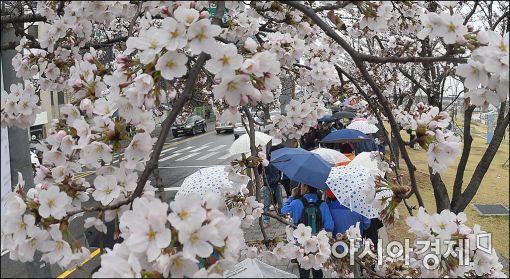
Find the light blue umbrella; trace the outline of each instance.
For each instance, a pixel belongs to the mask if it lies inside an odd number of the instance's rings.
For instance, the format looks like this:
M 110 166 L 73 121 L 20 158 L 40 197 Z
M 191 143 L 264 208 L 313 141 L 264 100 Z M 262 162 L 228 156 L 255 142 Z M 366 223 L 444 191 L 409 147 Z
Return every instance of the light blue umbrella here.
M 286 175 L 290 180 L 306 184 L 318 189 L 323 190 L 327 190 L 326 180 L 331 169 L 331 165 L 317 154 L 311 152 L 301 148 L 282 148 L 271 152 L 271 163 Z
M 352 129 L 342 129 L 330 133 L 323 138 L 320 142 L 323 143 L 329 143 L 350 142 L 358 142 L 368 140 L 370 139 L 367 135 L 359 131 Z

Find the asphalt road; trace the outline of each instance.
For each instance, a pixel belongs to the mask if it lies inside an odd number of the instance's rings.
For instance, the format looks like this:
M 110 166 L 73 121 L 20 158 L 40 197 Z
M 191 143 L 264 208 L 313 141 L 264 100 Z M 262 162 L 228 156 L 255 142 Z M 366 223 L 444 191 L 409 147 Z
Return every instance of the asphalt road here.
M 207 132 L 198 134 L 194 136 L 182 136 L 175 138 L 171 135 L 167 138 L 159 160 L 159 173 L 161 180 L 162 193 L 166 201 L 171 201 L 185 178 L 200 168 L 218 165 L 227 165 L 239 155 L 232 155 L 227 151 L 234 140 L 233 133 L 226 133 L 216 134 L 213 123 L 208 123 Z M 67 278 L 89 277 L 82 271 L 63 270 L 56 265 L 50 265 L 38 262 L 26 263 L 22 263 L 9 260 L 9 253 L 3 253 L 1 259 L 1 278 L 13 277 L 20 278 Z M 97 245 L 89 245 L 84 234 L 88 233 L 92 234 L 91 229 L 84 231 L 83 225 L 84 219 L 93 214 L 89 214 L 78 218 L 71 222 L 70 227 L 73 235 L 83 243 L 86 243 L 90 250 L 95 255 L 90 257 L 89 261 L 83 265 L 84 269 L 90 271 L 98 266 L 100 254 L 99 251 L 95 253 Z M 93 172 L 85 172 L 77 176 L 84 177 L 90 182 L 94 181 L 95 175 Z M 85 206 L 94 205 L 92 201 Z M 115 157 L 113 164 L 120 158 Z M 152 186 L 157 186 L 153 182 Z

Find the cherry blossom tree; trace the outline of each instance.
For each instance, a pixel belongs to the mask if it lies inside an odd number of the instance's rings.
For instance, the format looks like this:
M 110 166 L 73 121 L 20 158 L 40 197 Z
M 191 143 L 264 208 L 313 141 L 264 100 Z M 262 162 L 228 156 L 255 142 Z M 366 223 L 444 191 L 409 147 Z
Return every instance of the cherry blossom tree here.
M 24 80 L 2 92 L 1 126 L 29 127 L 39 110 L 38 93 L 49 92 L 72 95 L 71 102 L 62 108 L 63 119 L 55 123 L 44 142 L 38 147 L 43 153 L 43 162 L 34 178 L 35 188 L 25 189 L 21 175 L 13 192 L 2 198 L 2 241 L 12 260 L 33 261 L 35 250 L 43 253 L 41 260 L 64 267 L 74 266 L 89 255 L 88 249 L 74 239 L 68 226 L 80 213 L 95 213 L 83 225 L 105 232 L 105 222 L 116 221 L 118 225 L 115 235 L 123 240 L 101 256 L 101 269 L 93 276 L 102 277 L 146 276 L 199 277 L 222 275 L 236 263 L 242 251 L 253 257 L 260 255 L 265 259 L 297 259 L 303 268 L 323 268 L 337 275 L 358 275 L 359 265 L 373 276 L 501 276 L 501 266 L 494 251 L 485 254 L 472 248 L 467 254 L 472 264 L 465 267 L 451 257 L 440 257 L 441 267 L 431 271 L 424 266 L 423 255 L 415 254 L 410 264 L 403 264 L 401 259 L 384 259 L 384 264 L 373 270 L 372 263 L 357 260 L 354 269 L 347 261 L 331 256 L 334 242 L 350 243 L 360 238 L 359 228 L 352 227 L 345 234 L 330 237 L 323 232 L 311 237 L 310 228 L 301 225 L 294 229 L 289 220 L 261 211 L 262 174 L 257 169 L 268 161 L 255 142 L 255 120 L 249 108 L 277 106 L 284 77 L 300 85 L 302 96 L 294 99 L 286 106 L 286 115 L 277 116 L 271 125 L 270 135 L 283 140 L 300 139 L 327 111 L 325 100 L 345 95 L 357 95 L 368 102 L 368 111 L 381 125 L 386 118 L 392 132 L 383 131 L 387 140 L 393 139 L 390 162 L 378 162 L 382 170 L 395 172 L 397 179 L 393 183 L 378 177 L 369 196 L 379 209 L 382 220 L 389 224 L 394 221 L 396 206 L 402 201 L 413 214 L 405 199 L 415 194 L 420 210 L 407 221 L 418 240 L 451 240 L 456 248 L 463 238 L 471 240 L 482 229 L 465 227 L 466 216 L 463 211 L 475 195 L 508 127 L 508 5 L 489 6 L 485 3 L 429 2 L 315 2 L 161 1 L 105 2 L 28 1 L 7 3 L 10 13 L 2 14 L 2 28 L 12 28 L 21 39 L 17 42 L 2 42 L 1 51 L 14 49 L 17 53 L 12 62 L 16 75 Z M 193 194 L 179 196 L 169 204 L 159 200 L 149 178 L 155 172 L 165 139 L 176 119 L 188 115 L 196 101 L 212 102 L 220 114 L 219 121 L 243 122 L 250 136 L 251 154 L 227 167 L 232 188 L 224 193 L 203 197 Z M 487 108 L 489 104 L 500 108 L 494 137 L 463 192 L 463 177 L 472 141 L 469 128 L 475 106 Z M 399 131 L 406 126 L 416 130 L 419 142 L 428 154 L 430 178 L 435 192 L 437 214 L 425 212 L 415 176 L 416 171 Z M 463 80 L 466 92 L 463 143 L 448 127 L 452 118 L 443 110 L 441 98 L 447 76 Z M 262 225 L 261 213 L 288 224 L 286 241 L 280 242 L 268 239 Z M 264 239 L 263 246 L 257 247 L 245 243 L 241 227 L 251 226 L 257 218 Z M 451 202 L 440 175 L 461 154 Z M 173 107 L 161 125 L 161 133 L 154 138 L 155 114 L 167 102 Z M 395 164 L 397 148 L 407 165 L 410 187 L 405 185 Z M 97 176 L 92 184 L 73 176 L 85 168 L 95 171 Z M 27 33 L 23 25 L 36 23 L 46 35 L 38 39 Z M 426 93 L 429 103 L 412 106 L 414 96 L 419 89 Z M 392 199 L 379 199 L 376 193 L 383 187 L 392 189 Z M 113 163 L 113 154 L 122 154 L 123 160 Z M 253 197 L 247 187 L 250 179 L 255 188 Z M 95 206 L 85 207 L 83 203 L 93 198 Z

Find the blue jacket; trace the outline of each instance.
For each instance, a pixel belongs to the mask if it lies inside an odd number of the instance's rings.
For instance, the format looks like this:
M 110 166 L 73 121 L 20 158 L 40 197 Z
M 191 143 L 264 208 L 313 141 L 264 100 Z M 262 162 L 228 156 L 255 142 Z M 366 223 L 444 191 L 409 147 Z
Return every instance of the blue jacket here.
M 300 199 L 295 199 L 292 197 L 288 197 L 290 198 L 286 201 L 281 210 L 281 213 L 284 214 L 290 213 L 293 221 L 296 226 L 299 222 L 304 208 L 304 206 Z M 333 231 L 334 227 L 334 223 L 331 214 L 327 205 L 325 202 L 322 202 L 319 207 L 320 210 L 324 229 L 329 232 Z M 310 202 L 315 202 L 319 199 L 315 193 L 308 193 L 303 196 Z
M 360 224 L 360 231 L 361 233 L 369 227 L 371 223 L 369 219 L 358 213 L 350 210 L 350 209 L 342 205 L 338 201 L 334 201 L 328 202 L 329 211 L 330 211 L 334 222 L 334 226 L 333 235 L 334 237 L 338 233 L 344 234 L 350 226 L 355 225 L 358 221 Z

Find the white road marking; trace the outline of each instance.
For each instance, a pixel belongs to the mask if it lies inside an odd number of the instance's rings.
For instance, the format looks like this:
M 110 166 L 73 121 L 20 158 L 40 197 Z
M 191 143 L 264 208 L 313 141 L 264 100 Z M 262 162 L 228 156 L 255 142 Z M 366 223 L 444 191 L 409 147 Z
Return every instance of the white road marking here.
M 188 146 L 186 147 L 185 147 L 181 149 L 179 149 L 179 152 L 182 152 L 183 150 L 187 150 L 195 147 L 193 146 Z
M 219 157 L 220 158 L 217 158 L 221 160 L 229 158 L 236 155 L 237 154 L 232 154 L 229 152 L 223 156 Z
M 9 250 L 5 250 L 1 252 L 1 256 L 3 256 L 8 253 L 9 253 Z
M 173 154 L 163 158 L 159 159 L 159 162 L 162 162 L 174 157 L 176 157 L 182 154 L 180 153 L 175 153 Z
M 194 153 L 190 153 L 190 154 L 178 159 L 175 160 L 177 161 L 182 161 L 190 158 L 199 154 L 198 152 Z
M 173 187 L 167 187 L 162 190 L 164 191 L 178 191 L 180 188 L 180 186 L 175 186 Z
M 220 149 L 224 147 L 225 146 L 227 145 L 220 145 L 218 146 L 208 150 L 209 151 L 215 151 Z
M 197 160 L 203 160 L 208 158 L 220 152 L 218 151 L 214 151 L 216 152 L 212 152 L 205 155 L 196 159 Z
M 172 147 L 165 149 L 161 151 L 161 154 L 165 153 L 169 151 L 178 148 L 176 147 Z
M 191 150 L 194 152 L 204 149 L 210 147 L 208 146 L 204 146 Z

